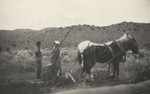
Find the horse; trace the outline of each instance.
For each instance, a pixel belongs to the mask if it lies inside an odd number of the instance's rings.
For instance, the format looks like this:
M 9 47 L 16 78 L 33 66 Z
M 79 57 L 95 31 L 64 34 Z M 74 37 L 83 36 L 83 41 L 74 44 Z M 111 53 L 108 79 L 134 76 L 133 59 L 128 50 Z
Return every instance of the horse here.
M 83 54 L 84 50 L 93 45 L 103 45 L 101 44 L 90 42 L 89 40 L 85 40 L 87 41 L 84 41 L 80 43 L 79 43 L 77 47 L 78 47 L 77 55 L 77 59 L 79 64 L 83 65 Z
M 117 76 L 119 76 L 119 62 L 123 60 L 123 56 L 125 56 L 127 51 L 130 50 L 135 54 L 139 54 L 138 45 L 135 39 L 129 35 L 128 34 L 124 34 L 122 37 L 114 41 L 110 41 L 103 44 L 98 43 L 94 43 L 87 40 L 82 42 L 78 45 L 78 60 L 79 64 L 82 64 L 82 74 L 85 73 L 88 75 L 88 79 L 91 80 L 92 80 L 92 78 L 91 71 L 90 71 L 92 67 L 97 63 L 95 62 L 104 63 L 108 64 L 108 71 L 110 71 L 110 63 L 113 67 L 113 75 L 110 77 L 115 78 L 115 74 Z

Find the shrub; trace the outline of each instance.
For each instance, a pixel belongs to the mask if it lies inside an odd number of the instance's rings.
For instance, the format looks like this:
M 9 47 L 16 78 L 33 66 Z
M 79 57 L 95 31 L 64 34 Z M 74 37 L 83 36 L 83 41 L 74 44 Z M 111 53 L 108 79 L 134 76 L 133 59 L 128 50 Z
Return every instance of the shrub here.
M 1 53 L 2 49 L 0 46 L 0 51 Z
M 124 28 L 123 32 L 125 33 L 126 30 Z
M 19 50 L 15 51 L 9 52 L 4 52 L 0 54 L 1 58 L 0 59 L 1 63 L 0 61 L 0 71 L 4 72 L 2 73 L 9 72 L 15 72 L 22 73 L 31 72 L 35 71 L 35 68 L 36 64 L 34 63 L 35 61 L 34 57 L 33 52 L 29 52 L 28 50 Z
M 63 57 L 67 55 L 68 55 L 68 54 L 67 50 L 63 50 L 60 52 L 60 56 Z
M 137 31 L 136 27 L 135 29 L 134 27 L 133 31 Z
M 23 48 L 26 50 L 28 50 L 28 47 Z
M 93 26 L 91 29 L 92 30 L 94 30 Z
M 11 46 L 16 47 L 16 44 L 14 43 L 12 44 L 11 45 Z
M 10 51 L 10 49 L 8 48 L 6 48 L 6 51 Z
M 147 50 L 146 52 L 146 49 L 144 49 L 139 52 L 142 53 L 142 57 L 134 55 L 128 55 L 126 65 L 125 63 L 125 68 L 126 74 L 129 74 L 125 76 L 127 76 L 127 79 L 128 77 L 131 81 L 132 79 L 132 82 L 138 82 L 143 81 L 149 79 L 150 79 L 150 59 L 149 54 L 150 56 L 150 51 Z
M 65 56 L 62 58 L 62 62 L 67 63 L 71 62 L 70 61 L 70 60 L 69 56 Z

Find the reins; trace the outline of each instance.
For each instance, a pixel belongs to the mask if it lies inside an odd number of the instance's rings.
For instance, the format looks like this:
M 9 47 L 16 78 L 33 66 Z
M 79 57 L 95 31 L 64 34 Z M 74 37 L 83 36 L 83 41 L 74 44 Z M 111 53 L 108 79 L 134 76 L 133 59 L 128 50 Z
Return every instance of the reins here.
M 115 56 L 111 47 L 105 43 L 104 44 L 111 53 L 113 57 Z
M 112 58 L 104 65 L 101 67 L 99 68 L 103 68 L 108 64 L 114 59 L 122 53 L 119 53 Z
M 113 41 L 118 45 L 119 50 L 120 48 L 120 53 L 119 53 L 116 55 L 115 56 L 112 49 L 109 45 L 105 44 L 104 44 L 109 50 L 112 54 L 113 57 L 107 62 L 106 63 L 106 64 L 99 68 L 103 68 L 107 65 L 118 56 L 121 54 L 125 54 L 125 52 L 121 46 L 117 41 Z M 126 54 L 125 57 L 126 59 Z M 123 53 L 123 51 L 124 51 L 124 52 Z
M 125 47 L 124 49 L 121 45 L 121 41 L 120 43 L 118 39 L 118 42 L 117 40 L 115 41 L 118 46 L 120 49 L 121 54 L 124 56 L 123 60 L 125 63 L 126 59 L 126 54 Z
M 103 68 L 111 62 L 113 61 L 111 60 L 114 60 L 117 56 L 121 55 L 121 54 L 125 56 L 125 57 L 123 58 L 126 58 L 126 55 L 125 55 L 126 53 L 125 49 L 123 48 L 119 41 L 120 40 L 116 41 L 118 40 L 113 41 L 116 43 L 120 51 L 119 53 L 115 55 L 112 48 L 108 45 L 104 43 L 104 44 L 111 53 L 113 57 L 107 62 L 105 62 L 107 63 L 99 68 Z M 71 73 L 68 73 L 68 74 L 73 81 L 74 82 L 76 82 L 72 75 L 70 74 L 72 74 L 72 70 L 76 63 L 76 61 L 71 68 L 71 70 L 70 68 Z M 95 58 L 95 54 L 96 48 L 94 45 L 94 57 Z M 90 43 L 90 41 L 88 44 L 88 48 Z M 95 60 L 94 62 L 95 62 L 97 61 L 94 59 Z M 82 54 L 83 54 L 83 53 L 82 52 Z

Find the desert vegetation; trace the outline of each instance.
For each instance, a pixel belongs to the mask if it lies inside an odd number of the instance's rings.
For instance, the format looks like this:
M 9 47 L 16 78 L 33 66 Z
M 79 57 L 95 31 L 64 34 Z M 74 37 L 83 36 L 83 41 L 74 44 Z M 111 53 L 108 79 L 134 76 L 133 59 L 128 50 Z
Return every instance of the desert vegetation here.
M 46 28 L 38 31 L 27 29 L 24 30 L 20 29 L 12 30 L 14 31 L 2 30 L 0 32 L 0 93 L 10 94 L 10 92 L 14 92 L 14 94 L 21 94 L 19 93 L 28 94 L 37 94 L 54 92 L 67 90 L 71 89 L 82 88 L 89 88 L 107 86 L 112 86 L 121 84 L 125 84 L 136 83 L 150 79 L 150 48 L 149 43 L 150 39 L 149 37 L 150 33 L 147 31 L 150 31 L 150 24 L 135 23 L 127 22 L 123 22 L 121 23 L 103 27 L 87 25 L 78 25 L 62 28 Z M 89 40 L 93 42 L 102 43 L 111 40 L 115 40 L 121 36 L 124 32 L 134 36 L 140 46 L 140 55 L 129 54 L 132 52 L 127 52 L 126 63 L 120 62 L 120 72 L 119 77 L 115 79 L 111 79 L 107 78 L 107 67 L 101 68 L 104 64 L 98 63 L 92 68 L 92 72 L 94 76 L 94 81 L 86 84 L 83 84 L 79 77 L 80 73 L 80 66 L 77 61 L 77 46 L 81 41 L 85 40 Z M 50 63 L 51 51 L 53 44 L 53 40 L 61 40 L 65 34 L 69 29 L 70 32 L 60 49 L 61 49 L 60 56 L 61 57 L 62 71 L 63 72 L 62 77 L 57 79 L 54 84 L 49 84 L 44 86 L 42 81 L 36 78 L 36 69 L 37 65 L 35 62 L 35 50 L 36 44 L 35 46 L 36 41 L 41 40 L 42 44 L 41 50 L 43 55 L 42 60 L 43 67 L 44 66 Z M 66 77 L 66 73 L 68 73 L 72 71 L 72 75 L 76 81 L 75 84 L 71 79 Z
M 61 48 L 61 54 L 60 52 L 62 67 L 63 77 L 54 82 L 58 84 L 53 89 L 54 92 L 58 91 L 71 89 L 76 88 L 89 88 L 105 86 L 109 86 L 123 84 L 135 83 L 143 81 L 150 79 L 150 59 L 149 54 L 150 56 L 150 51 L 147 49 L 140 49 L 140 55 L 128 54 L 127 53 L 127 58 L 125 63 L 120 63 L 120 73 L 119 78 L 115 79 L 108 79 L 107 76 L 107 67 L 102 68 L 100 67 L 104 65 L 100 63 L 98 63 L 92 68 L 92 72 L 94 76 L 94 81 L 87 84 L 82 84 L 79 78 L 80 72 L 79 67 L 80 69 L 80 65 L 77 63 L 76 58 L 77 48 L 75 47 L 70 47 L 68 48 Z M 53 87 L 51 85 L 45 86 L 44 87 L 42 83 L 40 84 L 34 84 L 39 81 L 36 78 L 36 67 L 34 51 L 33 51 L 29 49 L 25 49 L 27 50 L 23 50 L 7 51 L 0 53 L 0 65 L 1 87 L 5 87 L 4 82 L 9 84 L 13 84 L 12 83 L 17 85 L 21 83 L 24 84 L 28 84 L 30 87 L 30 84 L 34 86 L 34 85 L 39 87 L 35 89 L 42 88 L 47 88 Z M 43 60 L 42 61 L 44 66 L 50 63 L 50 56 L 51 50 L 47 49 L 42 49 L 43 56 Z M 70 78 L 65 78 L 65 74 L 71 72 L 71 68 L 73 75 L 74 79 L 78 82 L 74 83 Z M 45 93 L 45 89 L 43 91 Z M 26 88 L 28 87 L 23 87 Z
M 48 48 L 52 49 L 53 45 L 52 44 L 54 40 L 61 40 L 67 31 L 71 31 L 70 32 L 62 46 L 63 47 L 67 47 L 69 46 L 67 45 L 76 47 L 81 41 L 85 40 L 89 40 L 93 42 L 103 43 L 108 41 L 110 38 L 110 40 L 114 40 L 118 38 L 124 34 L 122 33 L 128 33 L 133 36 L 137 40 L 139 45 L 142 45 L 149 44 L 150 38 L 149 40 L 150 33 L 147 31 L 150 31 L 150 24 L 142 23 L 125 22 L 121 22 L 123 23 L 113 24 L 114 25 L 100 27 L 100 26 L 89 25 L 83 24 L 85 25 L 75 25 L 62 28 L 63 27 L 57 28 L 46 28 L 39 30 L 22 29 L 8 30 L 0 30 L 0 46 L 2 49 L 2 51 L 5 51 L 7 47 L 8 48 L 11 50 L 20 50 L 26 47 L 33 50 L 35 49 L 35 43 L 40 40 L 42 43 L 42 48 Z

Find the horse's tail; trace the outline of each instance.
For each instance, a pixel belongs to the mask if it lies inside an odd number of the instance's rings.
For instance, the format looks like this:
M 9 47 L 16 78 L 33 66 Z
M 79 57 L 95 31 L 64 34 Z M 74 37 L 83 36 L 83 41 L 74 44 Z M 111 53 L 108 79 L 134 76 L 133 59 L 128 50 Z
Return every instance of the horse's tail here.
M 78 48 L 77 55 L 77 60 L 80 65 L 82 63 L 81 54 Z

